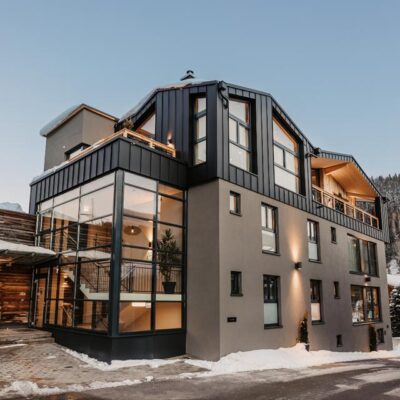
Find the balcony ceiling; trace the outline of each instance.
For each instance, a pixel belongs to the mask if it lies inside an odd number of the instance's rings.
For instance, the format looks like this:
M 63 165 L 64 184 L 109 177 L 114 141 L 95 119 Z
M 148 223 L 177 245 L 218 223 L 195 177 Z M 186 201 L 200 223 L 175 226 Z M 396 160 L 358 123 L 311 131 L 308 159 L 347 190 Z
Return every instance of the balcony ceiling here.
M 352 162 L 319 157 L 317 158 L 312 158 L 311 162 L 312 168 L 319 168 L 324 169 L 324 173 L 333 177 L 343 188 L 350 195 L 368 200 L 372 200 L 379 195 L 366 177 L 362 173 L 356 165 Z

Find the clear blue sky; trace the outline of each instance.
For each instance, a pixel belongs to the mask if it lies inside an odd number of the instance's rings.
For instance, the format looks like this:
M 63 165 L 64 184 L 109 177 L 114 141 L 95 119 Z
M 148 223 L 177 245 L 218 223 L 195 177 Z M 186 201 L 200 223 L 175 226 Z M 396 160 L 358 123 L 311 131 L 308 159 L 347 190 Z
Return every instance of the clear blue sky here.
M 155 1 L 74 1 L 0 1 L 0 201 L 18 202 L 27 210 L 30 180 L 42 171 L 45 140 L 39 136 L 39 129 L 55 116 L 71 105 L 84 102 L 118 116 L 130 108 L 154 86 L 177 81 L 189 67 L 194 69 L 198 78 L 223 80 L 271 92 L 316 147 L 354 154 L 369 175 L 386 174 L 400 172 L 399 152 L 400 118 L 400 1 L 369 1 L 275 1 L 175 1 L 171 0 Z

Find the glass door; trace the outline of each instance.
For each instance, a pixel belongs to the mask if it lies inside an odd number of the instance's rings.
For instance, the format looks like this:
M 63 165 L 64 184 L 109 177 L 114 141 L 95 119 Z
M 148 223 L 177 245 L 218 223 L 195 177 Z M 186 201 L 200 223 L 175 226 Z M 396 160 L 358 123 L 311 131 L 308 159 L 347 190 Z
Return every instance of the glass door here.
M 46 284 L 47 280 L 47 275 L 43 274 L 38 274 L 36 277 L 34 284 L 35 284 L 34 290 L 35 296 L 34 295 L 35 302 L 34 311 L 33 326 L 37 328 L 42 328 L 44 323 L 45 307 Z

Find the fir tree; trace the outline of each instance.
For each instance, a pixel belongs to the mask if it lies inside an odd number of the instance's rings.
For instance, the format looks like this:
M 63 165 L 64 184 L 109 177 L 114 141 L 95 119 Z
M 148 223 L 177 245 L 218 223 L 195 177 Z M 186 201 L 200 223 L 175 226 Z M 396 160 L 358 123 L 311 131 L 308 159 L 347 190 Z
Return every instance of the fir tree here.
M 400 337 L 400 288 L 396 288 L 392 290 L 390 300 L 390 314 L 392 331 L 392 335 L 395 337 Z

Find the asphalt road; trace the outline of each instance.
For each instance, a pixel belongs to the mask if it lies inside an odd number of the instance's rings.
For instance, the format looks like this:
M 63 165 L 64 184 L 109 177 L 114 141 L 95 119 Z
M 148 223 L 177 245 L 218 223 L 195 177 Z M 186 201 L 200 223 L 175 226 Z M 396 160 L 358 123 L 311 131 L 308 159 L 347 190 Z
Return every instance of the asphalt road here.
M 272 370 L 212 377 L 192 378 L 156 381 L 130 386 L 124 386 L 107 389 L 93 390 L 82 393 L 70 393 L 47 397 L 33 396 L 28 399 L 43 400 L 145 400 L 240 400 L 244 399 L 257 400 L 265 399 L 282 400 L 317 400 L 321 399 L 344 400 L 377 400 L 381 399 L 392 400 L 400 399 L 400 359 L 345 363 L 302 370 Z

